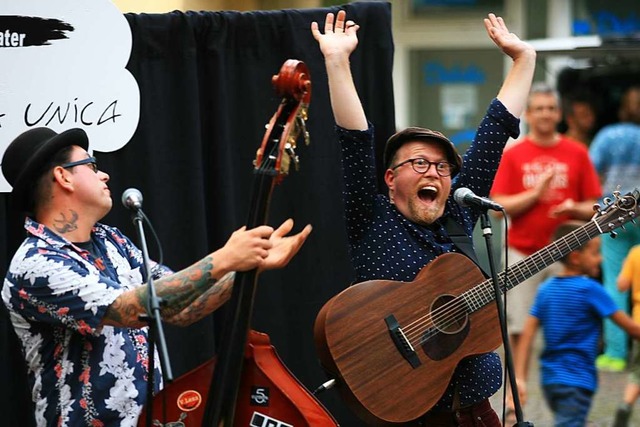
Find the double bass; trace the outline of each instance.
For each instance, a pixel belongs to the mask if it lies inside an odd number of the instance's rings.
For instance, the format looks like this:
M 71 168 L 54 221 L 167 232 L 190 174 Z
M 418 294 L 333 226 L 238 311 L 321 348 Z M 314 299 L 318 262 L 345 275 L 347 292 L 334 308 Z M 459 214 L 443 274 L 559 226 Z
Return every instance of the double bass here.
M 217 356 L 174 381 L 154 397 L 153 414 L 153 425 L 159 427 L 267 427 L 338 426 L 334 418 L 293 375 L 279 358 L 267 335 L 250 329 L 250 323 L 258 274 L 257 270 L 236 273 L 232 296 L 227 305 L 229 309 Z M 283 64 L 278 74 L 272 77 L 272 83 L 278 96 L 283 99 L 270 121 L 254 162 L 254 179 L 249 213 L 246 225 L 250 228 L 265 224 L 272 190 L 287 175 L 291 164 L 298 167 L 298 158 L 295 151 L 299 137 L 303 136 L 307 145 L 309 140 L 305 125 L 311 92 L 309 72 L 304 62 L 289 59 Z M 139 419 L 138 427 L 144 427 L 146 416 L 144 410 Z

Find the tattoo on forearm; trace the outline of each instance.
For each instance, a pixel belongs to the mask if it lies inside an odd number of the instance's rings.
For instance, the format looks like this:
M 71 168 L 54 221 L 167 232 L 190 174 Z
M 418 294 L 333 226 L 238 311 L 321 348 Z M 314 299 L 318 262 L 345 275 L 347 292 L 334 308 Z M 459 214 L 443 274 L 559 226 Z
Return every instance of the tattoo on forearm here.
M 235 273 L 228 273 L 218 281 L 212 276 L 213 264 L 213 259 L 209 256 L 192 266 L 172 275 L 161 278 L 155 282 L 156 294 L 162 299 L 161 314 L 163 318 L 177 324 L 188 325 L 200 319 L 229 299 Z M 134 290 L 132 298 L 118 298 L 108 308 L 104 318 L 110 325 L 126 326 L 145 325 L 138 317 L 147 312 L 148 304 L 148 286 L 140 286 Z
M 66 214 L 62 212 L 60 213 L 60 217 L 53 220 L 54 223 L 53 226 L 58 233 L 63 234 L 74 231 L 78 228 L 77 222 L 78 218 L 78 213 L 70 208 L 70 213 L 71 217 L 68 219 Z
M 192 303 L 185 308 L 184 310 L 174 317 L 175 322 L 181 325 L 189 325 L 201 319 L 216 309 L 224 303 L 230 298 L 233 287 L 232 287 L 235 277 L 235 273 L 233 272 L 225 275 Z
M 155 283 L 157 296 L 162 299 L 161 310 L 162 316 L 171 317 L 175 315 L 183 310 L 196 299 L 207 291 L 215 281 L 211 274 L 213 267 L 213 261 L 210 256 L 198 263 L 186 269 L 172 275 L 160 279 Z M 146 287 L 141 287 L 137 292 L 138 300 L 141 306 L 146 309 L 148 302 L 148 293 Z

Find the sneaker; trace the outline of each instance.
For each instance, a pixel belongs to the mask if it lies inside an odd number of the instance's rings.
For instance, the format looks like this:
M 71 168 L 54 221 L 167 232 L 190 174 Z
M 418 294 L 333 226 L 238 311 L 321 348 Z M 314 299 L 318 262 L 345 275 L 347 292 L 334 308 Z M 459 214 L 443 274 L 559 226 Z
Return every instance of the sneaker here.
M 605 354 L 600 354 L 596 359 L 596 366 L 599 370 L 603 368 L 607 365 L 610 358 L 610 357 Z
M 596 366 L 598 370 L 610 372 L 623 372 L 626 368 L 626 360 L 618 358 L 614 358 L 604 354 L 599 356 L 596 360 Z

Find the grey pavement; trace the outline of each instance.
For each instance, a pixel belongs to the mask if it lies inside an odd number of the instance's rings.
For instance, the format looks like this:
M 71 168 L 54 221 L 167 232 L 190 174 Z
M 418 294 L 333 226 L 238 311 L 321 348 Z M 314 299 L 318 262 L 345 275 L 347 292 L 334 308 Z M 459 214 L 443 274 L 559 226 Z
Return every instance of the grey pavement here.
M 622 399 L 628 376 L 627 372 L 616 373 L 599 371 L 599 386 L 594 398 L 589 417 L 588 427 L 608 427 L 612 425 L 615 412 Z M 536 353 L 532 355 L 529 378 L 527 384 L 528 400 L 523 410 L 524 420 L 532 423 L 534 427 L 553 427 L 553 417 L 544 400 L 539 381 L 539 365 L 537 356 L 542 342 L 538 339 L 536 343 Z M 503 389 L 491 398 L 492 407 L 501 415 L 502 409 Z M 629 426 L 640 426 L 640 405 L 636 403 Z M 502 347 L 498 352 L 503 357 Z

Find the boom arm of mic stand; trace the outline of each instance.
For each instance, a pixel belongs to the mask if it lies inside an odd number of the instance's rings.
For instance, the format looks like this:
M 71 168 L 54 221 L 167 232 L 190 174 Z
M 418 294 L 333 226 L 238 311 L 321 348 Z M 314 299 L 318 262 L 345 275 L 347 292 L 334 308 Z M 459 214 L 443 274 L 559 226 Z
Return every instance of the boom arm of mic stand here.
M 150 259 L 146 242 L 143 223 L 143 214 L 141 209 L 137 209 L 133 216 L 133 221 L 138 233 L 139 241 L 143 257 L 144 268 L 143 272 L 147 281 L 148 295 L 148 300 L 147 315 L 140 316 L 149 324 L 148 344 L 149 350 L 147 394 L 146 415 L 146 426 L 151 427 L 153 424 L 153 394 L 155 386 L 155 342 L 157 339 L 159 350 L 159 354 L 162 367 L 163 376 L 166 382 L 173 382 L 173 376 L 163 328 L 160 310 L 160 301 L 156 293 L 150 266 Z
M 516 427 L 533 427 L 532 423 L 523 420 L 522 407 L 519 398 L 513 363 L 513 358 L 506 325 L 505 310 L 497 274 L 494 257 L 491 237 L 492 233 L 491 223 L 486 208 L 481 214 L 481 227 L 483 235 L 485 238 L 490 270 L 494 289 L 495 301 L 496 302 L 504 349 L 506 366 L 507 371 L 512 394 L 516 418 Z

